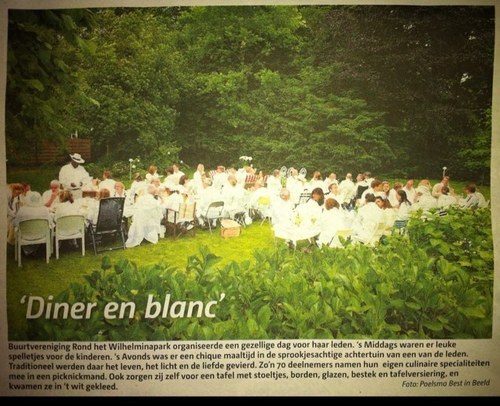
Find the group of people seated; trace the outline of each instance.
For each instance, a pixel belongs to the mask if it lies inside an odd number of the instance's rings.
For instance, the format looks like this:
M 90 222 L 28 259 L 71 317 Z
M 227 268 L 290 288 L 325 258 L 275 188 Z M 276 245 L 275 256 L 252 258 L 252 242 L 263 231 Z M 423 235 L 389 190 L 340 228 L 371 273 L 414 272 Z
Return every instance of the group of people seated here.
M 323 179 L 319 171 L 315 171 L 309 181 L 294 168 L 289 169 L 286 177 L 279 169 L 267 176 L 251 167 L 227 169 L 220 165 L 214 170 L 207 173 L 203 164 L 199 164 L 191 179 L 181 171 L 179 165 L 174 165 L 159 176 L 157 166 L 151 165 L 144 177 L 139 173 L 135 174 L 130 187 L 127 191 L 123 183 L 114 180 L 110 171 L 104 170 L 101 181 L 92 179 L 81 165 L 84 161 L 79 154 L 70 154 L 71 162 L 61 168 L 58 179 L 51 180 L 49 188 L 42 194 L 29 190 L 29 185 L 10 184 L 8 188 L 8 215 L 11 234 L 20 221 L 31 218 L 48 218 L 52 227 L 56 226 L 58 217 L 74 214 L 84 215 L 89 224 L 96 224 L 101 200 L 111 197 L 124 197 L 124 217 L 131 219 L 126 247 L 138 246 L 145 239 L 155 244 L 165 231 L 163 227 L 171 220 L 172 213 L 179 212 L 181 207 L 191 207 L 199 225 L 213 225 L 209 211 L 213 202 L 221 202 L 223 218 L 237 219 L 241 224 L 248 224 L 257 217 L 271 220 L 275 235 L 296 244 L 298 240 L 315 238 L 319 245 L 341 246 L 337 231 L 349 230 L 352 240 L 368 243 L 378 225 L 384 223 L 390 228 L 397 220 L 406 221 L 412 211 L 455 206 L 466 208 L 487 207 L 487 202 L 474 184 L 466 186 L 464 197 L 457 196 L 450 185 L 448 176 L 443 176 L 441 182 L 432 186 L 428 180 L 423 180 L 415 187 L 414 180 L 410 179 L 404 184 L 396 182 L 392 187 L 389 182 L 372 177 L 369 172 L 357 175 L 356 180 L 349 172 L 340 183 L 335 173 L 331 173 Z

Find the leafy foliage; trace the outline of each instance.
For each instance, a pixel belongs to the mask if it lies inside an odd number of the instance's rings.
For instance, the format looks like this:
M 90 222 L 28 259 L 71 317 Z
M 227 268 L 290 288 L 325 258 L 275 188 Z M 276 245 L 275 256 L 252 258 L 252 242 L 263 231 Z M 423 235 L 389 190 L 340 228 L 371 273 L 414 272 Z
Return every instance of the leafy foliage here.
M 44 138 L 50 138 L 57 142 L 78 127 L 78 119 L 70 108 L 76 104 L 98 103 L 82 90 L 80 78 L 74 69 L 74 63 L 93 53 L 96 44 L 84 39 L 85 32 L 91 29 L 94 22 L 92 12 L 84 9 L 72 10 L 43 10 L 33 11 L 9 10 L 7 67 L 6 116 L 7 151 L 10 158 L 20 158 L 39 149 Z
M 365 6 L 263 6 L 135 8 L 28 11 L 16 10 L 9 13 L 9 32 L 6 129 L 9 159 L 19 162 L 28 140 L 32 149 L 39 149 L 43 140 L 61 140 L 75 130 L 92 141 L 94 160 L 127 161 L 131 154 L 142 157 L 144 164 L 156 163 L 162 170 L 173 162 L 166 152 L 174 150 L 191 167 L 202 161 L 209 169 L 217 164 L 232 165 L 242 153 L 254 157 L 254 165 L 267 171 L 283 165 L 305 166 L 309 170 L 351 172 L 368 170 L 391 176 L 437 177 L 444 165 L 451 176 L 488 183 L 491 151 L 491 107 L 493 71 L 494 7 L 447 7 Z
M 220 259 L 206 248 L 201 249 L 199 255 L 189 257 L 185 270 L 161 264 L 138 268 L 133 262 L 123 259 L 112 264 L 108 257 L 103 258 L 101 269 L 87 276 L 85 283 L 73 285 L 57 297 L 54 301 L 98 302 L 98 309 L 89 320 L 29 321 L 28 339 L 49 340 L 134 340 L 328 338 L 489 338 L 492 331 L 493 261 L 490 210 L 463 211 L 451 210 L 447 216 L 430 215 L 427 220 L 413 219 L 408 228 L 409 237 L 397 235 L 391 236 L 378 246 L 348 245 L 343 249 L 314 250 L 310 255 L 292 254 L 283 246 L 255 251 L 255 261 L 231 262 L 218 267 Z M 147 296 L 151 293 L 160 303 L 168 292 L 174 300 L 211 300 L 225 293 L 225 299 L 216 306 L 216 318 L 144 319 Z M 105 320 L 102 311 L 106 302 L 136 302 L 134 318 Z

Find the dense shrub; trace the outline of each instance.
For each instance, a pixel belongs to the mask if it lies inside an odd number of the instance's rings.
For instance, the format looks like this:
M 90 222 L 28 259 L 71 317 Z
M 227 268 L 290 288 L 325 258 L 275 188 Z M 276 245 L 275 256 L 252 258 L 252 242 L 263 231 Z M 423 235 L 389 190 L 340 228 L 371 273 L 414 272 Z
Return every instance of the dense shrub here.
M 201 249 L 199 255 L 189 257 L 185 271 L 162 264 L 138 268 L 126 259 L 111 265 L 108 257 L 103 258 L 101 270 L 94 271 L 83 284 L 73 284 L 70 289 L 61 293 L 54 301 L 97 302 L 98 307 L 89 320 L 35 320 L 28 323 L 28 338 L 42 340 L 164 340 L 199 339 L 381 338 L 491 338 L 492 320 L 493 262 L 490 210 L 465 211 L 453 210 L 447 216 L 429 215 L 426 221 L 416 217 L 410 221 L 407 234 L 389 236 L 376 247 L 349 244 L 343 249 L 315 249 L 310 254 L 290 252 L 285 246 L 255 251 L 254 261 L 231 262 L 222 267 L 218 266 L 219 259 L 206 248 Z M 165 318 L 143 319 L 148 295 L 152 294 L 161 303 L 168 292 L 173 300 L 218 300 L 223 292 L 226 296 L 215 308 L 216 318 Z M 136 302 L 136 309 L 133 319 L 105 320 L 103 316 L 104 304 L 111 302 Z

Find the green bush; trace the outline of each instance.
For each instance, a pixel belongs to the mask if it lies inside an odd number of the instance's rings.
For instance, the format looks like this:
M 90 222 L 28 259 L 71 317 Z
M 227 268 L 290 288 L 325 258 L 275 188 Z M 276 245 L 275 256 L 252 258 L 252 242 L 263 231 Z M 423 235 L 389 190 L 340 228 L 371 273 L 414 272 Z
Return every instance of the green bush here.
M 189 257 L 186 268 L 182 270 L 163 264 L 138 268 L 126 259 L 113 264 L 104 256 L 101 268 L 86 277 L 88 283 L 71 285 L 70 289 L 61 293 L 54 301 L 97 302 L 97 308 L 89 320 L 28 320 L 28 338 L 35 340 L 165 340 L 358 338 L 392 339 L 490 338 L 492 330 L 493 257 L 490 210 L 451 210 L 448 216 L 430 215 L 426 221 L 416 218 L 410 221 L 407 235 L 388 236 L 383 243 L 373 247 L 350 244 L 343 249 L 315 249 L 308 255 L 301 252 L 292 253 L 284 245 L 255 251 L 253 261 L 231 262 L 224 266 L 217 266 L 220 259 L 204 247 L 198 255 Z M 200 301 L 218 300 L 224 292 L 225 298 L 214 306 L 216 318 L 143 318 L 148 295 L 153 294 L 156 301 L 162 302 L 168 292 L 173 300 Z M 133 318 L 105 320 L 103 314 L 104 305 L 110 302 L 133 302 L 137 305 Z

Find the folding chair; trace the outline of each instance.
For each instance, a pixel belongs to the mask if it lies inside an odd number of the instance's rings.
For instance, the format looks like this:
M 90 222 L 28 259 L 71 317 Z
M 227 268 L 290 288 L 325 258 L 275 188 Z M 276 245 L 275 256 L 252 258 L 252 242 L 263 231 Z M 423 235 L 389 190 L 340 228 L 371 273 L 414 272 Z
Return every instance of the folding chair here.
M 18 266 L 21 267 L 21 247 L 24 246 L 31 245 L 46 244 L 46 262 L 48 265 L 51 252 L 51 241 L 52 239 L 51 230 L 49 226 L 49 221 L 46 219 L 30 219 L 19 222 L 19 223 L 16 229 L 15 246 L 15 258 L 18 262 Z
M 81 239 L 82 256 L 85 256 L 85 220 L 84 216 L 80 215 L 67 215 L 69 216 L 64 216 L 57 219 L 55 231 L 55 245 L 56 259 L 59 259 L 59 241 L 66 240 Z
M 97 222 L 96 224 L 89 224 L 88 229 L 91 238 L 91 242 L 93 246 L 95 255 L 99 252 L 107 250 L 121 249 L 125 249 L 125 242 L 123 216 L 123 210 L 125 198 L 120 198 L 106 198 L 99 201 L 99 210 Z M 111 236 L 116 236 L 118 233 L 120 237 L 122 244 L 118 246 L 107 247 L 97 251 L 96 237 Z
M 303 204 L 308 202 L 311 197 L 311 194 L 308 192 L 304 193 L 301 193 L 297 204 L 298 205 Z
M 203 213 L 200 217 L 203 221 L 207 222 L 210 232 L 212 232 L 212 222 L 215 221 L 222 219 L 222 214 L 224 207 L 224 202 L 222 201 L 215 201 L 211 203 L 210 203 L 205 213 Z

